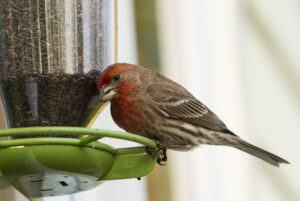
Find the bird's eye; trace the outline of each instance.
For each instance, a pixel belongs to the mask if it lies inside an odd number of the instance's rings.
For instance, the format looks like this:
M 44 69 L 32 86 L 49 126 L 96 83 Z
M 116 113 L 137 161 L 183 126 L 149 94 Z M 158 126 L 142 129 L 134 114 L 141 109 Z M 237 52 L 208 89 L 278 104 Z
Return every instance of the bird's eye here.
M 113 77 L 113 81 L 117 81 L 120 80 L 120 75 L 116 74 L 118 75 L 114 75 Z

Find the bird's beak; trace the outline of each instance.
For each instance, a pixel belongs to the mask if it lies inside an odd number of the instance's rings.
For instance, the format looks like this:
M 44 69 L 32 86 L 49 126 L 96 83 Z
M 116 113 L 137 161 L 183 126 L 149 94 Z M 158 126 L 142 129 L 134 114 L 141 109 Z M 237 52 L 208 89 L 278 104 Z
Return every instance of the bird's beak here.
M 107 102 L 112 100 L 117 93 L 116 91 L 116 87 L 114 86 L 109 85 L 105 85 L 101 87 L 99 91 L 100 91 L 99 97 L 99 101 L 102 102 Z

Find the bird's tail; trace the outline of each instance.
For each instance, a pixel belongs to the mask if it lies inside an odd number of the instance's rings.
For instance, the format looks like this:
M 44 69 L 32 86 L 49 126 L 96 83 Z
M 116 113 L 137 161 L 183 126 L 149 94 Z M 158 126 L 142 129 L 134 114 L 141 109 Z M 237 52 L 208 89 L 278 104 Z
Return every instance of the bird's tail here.
M 290 163 L 286 160 L 267 151 L 253 145 L 239 138 L 238 138 L 237 142 L 230 146 L 232 146 L 243 151 L 261 159 L 270 164 L 275 166 L 279 167 L 280 163 L 284 163 L 288 164 Z

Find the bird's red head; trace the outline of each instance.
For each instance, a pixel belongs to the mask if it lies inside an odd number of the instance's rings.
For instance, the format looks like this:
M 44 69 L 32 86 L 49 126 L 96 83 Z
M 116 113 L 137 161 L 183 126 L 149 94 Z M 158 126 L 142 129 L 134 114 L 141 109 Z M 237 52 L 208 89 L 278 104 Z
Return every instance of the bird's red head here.
M 118 63 L 110 66 L 104 70 L 104 71 L 99 77 L 96 84 L 96 88 L 100 91 L 100 100 L 103 101 L 109 101 L 119 93 L 123 93 L 123 94 L 127 93 L 134 88 L 133 84 L 128 82 L 127 78 L 129 77 L 124 75 L 130 71 L 137 67 L 135 65 L 123 63 Z
M 133 68 L 132 65 L 123 63 L 116 63 L 118 64 L 114 64 L 108 67 L 102 72 L 97 81 L 96 86 L 98 90 L 104 85 L 105 85 L 109 84 L 112 80 L 117 78 L 118 80 L 118 76 L 119 76 L 126 71 Z

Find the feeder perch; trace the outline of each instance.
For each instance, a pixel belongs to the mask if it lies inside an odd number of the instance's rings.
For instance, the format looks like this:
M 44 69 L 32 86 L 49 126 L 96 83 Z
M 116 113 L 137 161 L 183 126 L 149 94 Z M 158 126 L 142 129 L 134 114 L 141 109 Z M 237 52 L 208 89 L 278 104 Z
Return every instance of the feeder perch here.
M 4 137 L 8 136 L 12 137 L 21 136 L 31 136 L 31 138 L 14 139 L 0 141 L 0 168 L 1 176 L 14 187 L 29 199 L 43 197 L 70 194 L 90 189 L 100 184 L 104 181 L 109 180 L 135 178 L 143 177 L 153 169 L 156 163 L 157 157 L 146 154 L 145 147 L 156 149 L 156 144 L 152 140 L 133 134 L 103 130 L 74 127 L 29 127 L 27 128 L 19 128 L 0 130 L 0 137 Z M 96 140 L 104 137 L 115 138 L 139 143 L 144 146 L 128 148 L 121 148 L 117 149 Z M 33 138 L 42 135 L 47 135 L 66 136 L 68 135 L 85 136 L 80 139 L 70 138 Z

